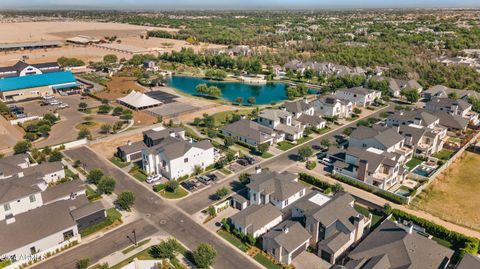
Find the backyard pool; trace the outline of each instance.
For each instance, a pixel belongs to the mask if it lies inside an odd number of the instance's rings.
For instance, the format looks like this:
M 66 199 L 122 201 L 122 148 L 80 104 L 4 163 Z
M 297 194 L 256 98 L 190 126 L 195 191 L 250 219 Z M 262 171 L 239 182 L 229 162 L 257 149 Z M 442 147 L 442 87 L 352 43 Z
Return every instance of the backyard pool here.
M 421 164 L 423 165 L 419 165 L 411 172 L 414 174 L 424 177 L 429 177 L 435 172 L 436 168 L 437 167 L 433 167 L 425 165 Z
M 269 83 L 257 85 L 248 84 L 241 82 L 223 82 L 213 81 L 195 77 L 183 76 L 172 76 L 168 81 L 168 86 L 169 86 L 188 94 L 196 95 L 196 86 L 199 84 L 207 84 L 207 86 L 216 86 L 221 89 L 222 94 L 221 98 L 234 103 L 238 97 L 244 98 L 242 104 L 246 104 L 249 97 L 255 97 L 255 104 L 273 104 L 271 103 L 282 101 L 287 99 L 285 91 L 288 85 L 284 83 Z

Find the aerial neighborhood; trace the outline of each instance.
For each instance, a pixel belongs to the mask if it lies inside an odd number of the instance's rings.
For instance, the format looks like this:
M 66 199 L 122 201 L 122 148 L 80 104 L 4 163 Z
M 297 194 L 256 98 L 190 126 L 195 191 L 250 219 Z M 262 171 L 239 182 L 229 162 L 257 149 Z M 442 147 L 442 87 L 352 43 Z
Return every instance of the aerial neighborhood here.
M 155 9 L 162 4 L 143 1 L 106 1 L 99 6 L 48 3 L 8 3 L 8 9 L 0 8 L 0 194 L 0 269 L 51 268 L 74 269 L 246 268 L 291 269 L 406 269 L 480 269 L 480 118 L 480 31 L 480 10 L 460 2 L 452 4 L 455 9 L 442 8 L 442 3 L 399 3 L 403 10 L 390 3 L 378 4 L 346 4 L 347 9 L 331 10 L 319 2 L 306 9 L 295 1 L 274 4 L 260 13 L 252 2 L 229 4 L 214 0 L 215 8 L 203 3 L 173 3 L 172 10 Z

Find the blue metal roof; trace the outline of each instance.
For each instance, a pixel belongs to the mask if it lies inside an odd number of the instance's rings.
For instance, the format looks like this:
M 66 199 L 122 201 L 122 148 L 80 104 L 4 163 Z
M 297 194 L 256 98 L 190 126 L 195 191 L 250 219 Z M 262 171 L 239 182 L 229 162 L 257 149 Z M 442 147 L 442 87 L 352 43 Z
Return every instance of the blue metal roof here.
M 48 86 L 70 83 L 75 83 L 76 81 L 74 75 L 69 71 L 64 71 L 60 72 L 54 72 L 36 75 L 23 76 L 17 77 L 11 77 L 0 79 L 0 92 L 10 91 L 29 88 Z

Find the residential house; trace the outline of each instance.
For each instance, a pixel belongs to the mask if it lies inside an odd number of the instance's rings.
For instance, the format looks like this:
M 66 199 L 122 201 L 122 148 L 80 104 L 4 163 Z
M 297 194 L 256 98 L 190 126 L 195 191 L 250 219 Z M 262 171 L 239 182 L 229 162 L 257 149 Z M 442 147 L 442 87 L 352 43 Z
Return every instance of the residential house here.
M 278 172 L 263 171 L 250 176 L 250 183 L 246 186 L 249 191 L 249 199 L 251 205 L 261 205 L 270 203 L 280 209 L 282 209 L 293 203 L 306 194 L 306 186 L 298 182 L 298 176 L 294 174 L 287 172 L 278 173 Z
M 469 90 L 463 90 L 450 88 L 442 85 L 435 85 L 426 90 L 422 92 L 422 98 L 423 98 L 427 101 L 431 101 L 434 97 L 443 98 L 448 98 L 450 94 L 454 93 L 458 99 L 461 99 L 466 100 L 470 97 L 480 98 L 480 94 L 478 92 Z
M 423 88 L 416 80 L 403 80 L 386 77 L 375 76 L 371 78 L 374 80 L 381 81 L 385 80 L 389 82 L 389 86 L 388 90 L 390 95 L 397 98 L 401 96 L 401 93 L 400 95 L 402 89 L 415 89 L 419 94 L 422 92 Z
M 351 101 L 354 106 L 360 107 L 364 107 L 372 105 L 377 98 L 378 100 L 381 96 L 381 92 L 374 90 L 361 87 L 356 87 L 352 88 L 344 88 L 336 90 L 335 95 L 337 98 Z
M 32 165 L 29 160 L 29 158 L 27 154 L 18 154 L 16 155 L 15 155 L 4 157 L 0 159 L 0 179 L 8 178 L 14 176 L 22 176 L 22 171 L 23 169 L 31 166 Z
M 141 160 L 142 156 L 141 152 L 142 152 L 143 149 L 148 148 L 147 147 L 143 140 L 142 141 L 138 141 L 132 142 L 133 141 L 128 141 L 126 145 L 121 146 L 117 147 L 117 151 L 116 156 L 125 162 L 131 162 Z
M 22 170 L 24 176 L 32 175 L 34 174 L 41 175 L 41 178 L 47 183 L 54 183 L 59 181 L 60 179 L 65 178 L 65 173 L 64 166 L 61 161 L 58 161 L 54 162 L 44 162 L 37 165 L 33 165 Z
M 260 124 L 273 129 L 274 130 L 285 135 L 285 139 L 292 141 L 298 140 L 303 137 L 303 132 L 304 126 L 298 121 L 294 120 L 293 115 L 289 112 L 284 110 L 274 109 L 266 109 L 262 110 L 258 116 L 257 121 Z
M 314 107 L 314 110 L 323 117 L 329 117 L 346 118 L 351 117 L 353 110 L 353 104 L 350 100 L 340 99 L 334 96 L 328 96 L 326 97 L 320 98 L 312 102 Z
M 281 223 L 265 234 L 262 238 L 262 249 L 274 257 L 279 263 L 290 264 L 294 258 L 307 249 L 311 236 L 299 222 L 288 220 Z
M 226 125 L 222 127 L 221 132 L 225 137 L 232 137 L 239 141 L 243 142 L 255 147 L 261 144 L 265 143 L 272 144 L 280 142 L 284 140 L 284 134 L 280 134 L 276 132 L 271 128 L 262 125 L 256 122 L 245 119 L 240 120 Z
M 416 233 L 411 229 L 405 229 L 390 221 L 386 220 L 358 245 L 348 256 L 347 261 L 343 268 L 351 269 L 362 268 L 389 268 L 393 269 L 408 268 L 447 268 L 453 255 L 454 251 L 440 245 L 434 241 L 422 235 Z
M 403 164 L 405 161 L 404 156 L 401 154 L 380 150 L 372 147 L 363 149 L 354 147 L 350 147 L 345 151 L 341 151 L 335 148 L 330 149 L 327 153 L 328 158 L 333 161 L 333 168 L 332 173 L 359 180 L 365 183 L 376 186 L 382 189 L 387 189 L 402 181 L 405 175 L 405 170 L 403 168 Z
M 264 234 L 269 230 L 279 224 L 282 220 L 282 212 L 278 208 L 268 202 L 267 204 L 259 205 L 255 204 L 250 206 L 243 210 L 230 217 L 229 219 L 233 226 L 240 232 L 246 235 L 248 234 L 256 238 Z
M 317 129 L 321 129 L 326 127 L 326 121 L 319 116 L 320 115 L 315 115 L 315 111 L 313 105 L 306 100 L 300 100 L 292 102 L 286 102 L 279 108 L 289 112 L 293 115 L 294 119 L 299 122 L 305 126 Z
M 142 158 L 143 168 L 146 173 L 161 175 L 169 179 L 176 179 L 180 177 L 194 173 L 197 166 L 203 169 L 215 162 L 214 146 L 207 140 L 200 141 L 195 143 L 188 142 L 181 138 L 167 136 L 159 142 L 148 148 L 142 150 Z
M 374 127 L 359 126 L 352 132 L 349 138 L 349 146 L 363 149 L 372 148 L 391 153 L 396 153 L 402 155 L 404 160 L 408 160 L 412 157 L 413 151 L 412 149 L 405 146 L 405 139 L 402 135 L 398 133 L 398 128 L 390 128 L 377 125 L 372 126 Z
M 1 180 L 0 189 L 0 221 L 7 220 L 12 218 L 17 215 L 42 206 L 43 204 L 41 193 L 46 187 L 45 183 L 41 178 L 33 177 L 24 177 L 20 178 L 14 177 Z
M 417 109 L 410 111 L 397 111 L 392 114 L 388 115 L 386 121 L 386 125 L 389 127 L 412 124 L 422 126 L 428 128 L 434 128 L 440 125 L 440 120 L 438 117 L 427 111 L 422 109 Z
M 398 133 L 402 135 L 405 139 L 404 145 L 413 149 L 413 155 L 422 157 L 426 158 L 439 151 L 442 150 L 445 139 L 446 139 L 447 129 L 439 126 L 435 128 L 428 128 L 418 125 L 412 124 L 407 125 L 402 125 L 398 127 Z
M 365 216 L 359 213 L 353 208 L 354 202 L 353 197 L 347 193 L 341 193 L 328 200 L 324 199 L 321 205 L 311 205 L 303 203 L 298 204 L 296 211 L 301 212 L 300 216 L 305 225 L 306 229 L 311 235 L 309 245 L 316 246 L 318 250 L 318 256 L 332 264 L 336 263 L 348 248 L 360 240 L 364 234 L 365 230 L 369 228 L 371 223 L 371 216 Z
M 467 121 L 472 123 L 473 125 L 477 125 L 479 121 L 478 118 L 478 114 L 472 111 L 472 105 L 466 101 L 462 99 L 456 99 L 433 97 L 430 101 L 425 104 L 425 109 L 435 114 L 435 112 L 444 112 L 454 116 L 459 116 L 466 119 Z

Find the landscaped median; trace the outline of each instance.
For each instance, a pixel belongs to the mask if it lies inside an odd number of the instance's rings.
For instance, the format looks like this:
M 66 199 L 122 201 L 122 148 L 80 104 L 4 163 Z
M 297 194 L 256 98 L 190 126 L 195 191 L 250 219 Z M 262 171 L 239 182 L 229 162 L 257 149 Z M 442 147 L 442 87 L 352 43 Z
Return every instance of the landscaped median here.
M 312 139 L 312 137 L 306 136 L 308 137 L 303 137 L 297 140 L 295 144 L 288 141 L 284 141 L 277 143 L 277 147 L 276 148 L 281 150 L 284 151 L 290 150 L 292 148 L 296 146 L 304 143 Z

